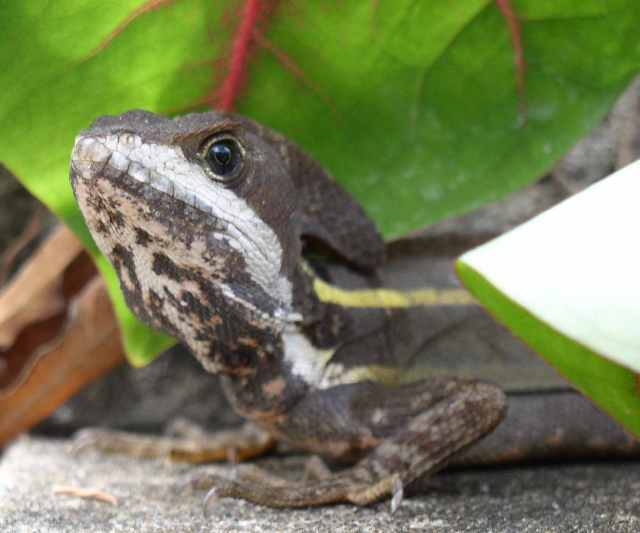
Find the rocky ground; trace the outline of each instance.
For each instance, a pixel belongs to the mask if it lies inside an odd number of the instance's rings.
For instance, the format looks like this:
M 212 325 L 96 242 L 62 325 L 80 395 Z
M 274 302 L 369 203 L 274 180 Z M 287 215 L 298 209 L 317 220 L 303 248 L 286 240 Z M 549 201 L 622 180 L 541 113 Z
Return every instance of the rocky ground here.
M 188 467 L 157 461 L 147 461 L 87 452 L 75 458 L 65 450 L 65 442 L 40 438 L 21 438 L 10 447 L 0 465 L 0 531 L 8 533 L 37 532 L 201 532 L 295 532 L 299 531 L 332 532 L 364 531 L 373 532 L 491 532 L 495 533 L 584 532 L 630 533 L 640 531 L 640 462 L 563 465 L 464 471 L 442 473 L 419 488 L 421 492 L 405 500 L 395 515 L 389 515 L 387 502 L 366 509 L 343 505 L 307 510 L 274 510 L 235 500 L 222 500 L 204 516 L 202 503 L 203 493 L 184 487 L 184 480 Z M 56 493 L 61 486 L 98 490 L 118 500 L 115 504 Z M 289 457 L 269 459 L 264 465 L 282 472 L 300 473 L 301 458 Z

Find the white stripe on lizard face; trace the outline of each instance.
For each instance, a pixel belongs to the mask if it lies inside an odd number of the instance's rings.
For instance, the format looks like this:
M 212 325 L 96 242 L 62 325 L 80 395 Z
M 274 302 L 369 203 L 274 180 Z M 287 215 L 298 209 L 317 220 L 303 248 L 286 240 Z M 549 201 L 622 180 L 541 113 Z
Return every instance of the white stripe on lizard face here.
M 198 165 L 187 160 L 180 148 L 143 142 L 139 136 L 128 133 L 100 137 L 78 136 L 72 155 L 73 166 L 86 178 L 90 176 L 89 163 L 109 162 L 110 166 L 128 173 L 132 178 L 202 211 L 204 216 L 212 216 L 229 224 L 225 234 L 229 239 L 231 245 L 241 253 L 246 262 L 249 274 L 266 292 L 282 304 L 285 309 L 289 309 L 292 302 L 292 290 L 290 281 L 280 274 L 283 250 L 276 234 L 253 210 L 245 201 L 223 185 L 212 181 Z

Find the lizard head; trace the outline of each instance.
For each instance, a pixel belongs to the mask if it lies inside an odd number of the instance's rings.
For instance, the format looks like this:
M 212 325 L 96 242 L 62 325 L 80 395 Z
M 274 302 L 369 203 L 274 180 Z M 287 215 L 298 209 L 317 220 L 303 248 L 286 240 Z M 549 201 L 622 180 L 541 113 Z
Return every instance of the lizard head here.
M 300 252 L 299 233 L 295 222 L 296 194 L 275 134 L 265 135 L 262 127 L 245 118 L 223 113 L 201 113 L 170 119 L 144 111 L 132 111 L 122 115 L 102 117 L 78 135 L 72 152 L 71 181 L 78 202 L 94 240 L 115 267 L 128 304 L 142 320 L 187 342 L 196 354 L 211 358 L 211 347 L 205 340 L 212 332 L 205 329 L 233 314 L 256 323 L 283 324 L 293 316 L 291 276 Z

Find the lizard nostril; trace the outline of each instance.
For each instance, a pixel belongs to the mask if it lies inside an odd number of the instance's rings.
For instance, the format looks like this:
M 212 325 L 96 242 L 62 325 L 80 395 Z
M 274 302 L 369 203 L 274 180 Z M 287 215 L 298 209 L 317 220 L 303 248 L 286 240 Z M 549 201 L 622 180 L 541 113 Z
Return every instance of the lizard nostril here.
M 101 142 L 93 137 L 78 137 L 74 146 L 72 158 L 74 162 L 94 162 L 98 163 L 106 161 L 111 156 L 111 151 Z

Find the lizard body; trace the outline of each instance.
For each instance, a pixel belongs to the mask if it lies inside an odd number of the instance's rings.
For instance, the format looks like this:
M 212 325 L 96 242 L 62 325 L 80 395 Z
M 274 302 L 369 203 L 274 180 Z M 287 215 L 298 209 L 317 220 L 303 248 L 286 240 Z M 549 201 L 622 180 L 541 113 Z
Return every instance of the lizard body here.
M 505 396 L 499 387 L 488 383 L 451 377 L 436 377 L 405 383 L 402 372 L 431 335 L 420 309 L 447 296 L 453 304 L 465 301 L 462 293 L 420 289 L 405 292 L 382 287 L 376 272 L 384 263 L 384 242 L 363 210 L 314 160 L 282 136 L 241 116 L 219 113 L 204 113 L 169 119 L 143 111 L 133 111 L 117 117 L 102 117 L 77 137 L 72 157 L 71 179 L 75 195 L 95 241 L 116 268 L 127 303 L 141 320 L 178 338 L 189 347 L 207 371 L 220 375 L 226 395 L 237 412 L 278 438 L 296 447 L 339 460 L 357 461 L 354 467 L 328 478 L 284 488 L 280 480 L 257 481 L 250 472 L 245 480 L 211 480 L 218 496 L 237 496 L 274 506 L 316 505 L 338 501 L 366 504 L 390 495 L 396 508 L 404 486 L 420 476 L 442 467 L 452 456 L 495 428 L 506 412 Z M 337 263 L 350 284 L 337 285 L 332 265 Z

